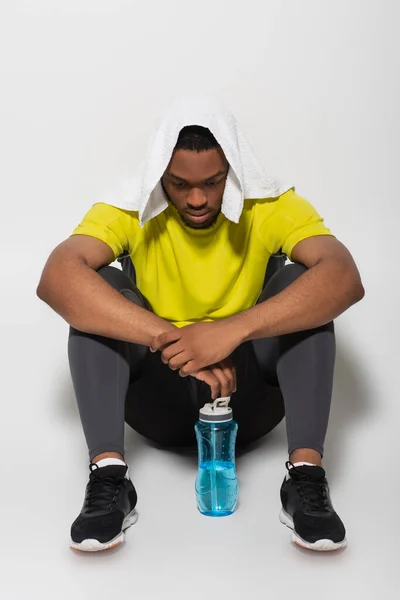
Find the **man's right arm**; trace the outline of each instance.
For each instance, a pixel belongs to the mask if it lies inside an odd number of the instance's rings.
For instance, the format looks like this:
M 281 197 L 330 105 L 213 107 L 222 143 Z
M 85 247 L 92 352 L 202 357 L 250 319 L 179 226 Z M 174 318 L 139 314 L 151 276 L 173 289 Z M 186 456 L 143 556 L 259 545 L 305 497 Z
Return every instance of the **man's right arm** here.
M 36 292 L 38 297 L 46 303 L 73 327 L 80 331 L 149 346 L 155 336 L 176 327 L 150 311 L 139 306 L 126 298 L 101 277 L 96 271 L 102 266 L 108 265 L 115 260 L 114 253 L 109 245 L 101 240 L 91 236 L 78 234 L 67 238 L 52 251 L 44 267 Z M 231 395 L 236 387 L 236 369 L 228 360 L 220 364 L 200 370 L 194 377 L 207 383 L 211 389 L 212 398 Z
M 141 344 L 149 345 L 154 336 L 175 328 L 172 324 L 129 300 L 102 278 L 96 271 L 102 266 L 108 265 L 116 259 L 110 246 L 101 240 L 88 235 L 73 235 L 62 242 L 52 251 L 44 267 L 36 292 L 38 297 L 47 304 L 73 327 L 84 332 Z

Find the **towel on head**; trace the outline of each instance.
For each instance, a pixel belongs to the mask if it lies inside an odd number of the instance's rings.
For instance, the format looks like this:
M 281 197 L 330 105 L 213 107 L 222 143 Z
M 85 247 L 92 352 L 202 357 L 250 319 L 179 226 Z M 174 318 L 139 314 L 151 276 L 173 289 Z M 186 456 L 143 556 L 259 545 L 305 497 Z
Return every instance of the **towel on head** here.
M 138 211 L 140 226 L 159 214 L 169 205 L 161 183 L 161 178 L 171 159 L 181 128 L 190 125 L 199 125 L 209 129 L 221 147 L 230 166 L 227 177 L 222 201 L 221 210 L 227 219 L 238 223 L 242 212 L 244 199 L 276 197 L 295 186 L 280 183 L 268 175 L 253 152 L 247 139 L 236 119 L 219 100 L 210 95 L 186 95 L 174 102 L 160 120 L 150 138 L 145 158 L 133 173 L 131 178 L 121 181 L 118 189 L 106 195 L 102 201 L 125 210 Z

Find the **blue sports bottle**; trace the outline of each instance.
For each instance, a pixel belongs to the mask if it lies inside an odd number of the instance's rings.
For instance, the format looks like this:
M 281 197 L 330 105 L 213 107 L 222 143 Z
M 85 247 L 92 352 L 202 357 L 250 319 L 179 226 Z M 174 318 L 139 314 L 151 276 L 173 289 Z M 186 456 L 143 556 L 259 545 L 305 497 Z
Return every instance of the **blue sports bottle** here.
M 195 423 L 195 428 L 198 450 L 198 470 L 195 483 L 196 498 L 198 510 L 203 514 L 209 516 L 224 516 L 232 514 L 235 510 L 237 504 L 239 487 L 236 473 L 235 456 L 235 446 L 238 427 L 237 422 L 233 419 L 232 408 L 228 406 L 231 397 L 217 398 L 213 403 L 206 403 L 199 411 L 199 420 Z

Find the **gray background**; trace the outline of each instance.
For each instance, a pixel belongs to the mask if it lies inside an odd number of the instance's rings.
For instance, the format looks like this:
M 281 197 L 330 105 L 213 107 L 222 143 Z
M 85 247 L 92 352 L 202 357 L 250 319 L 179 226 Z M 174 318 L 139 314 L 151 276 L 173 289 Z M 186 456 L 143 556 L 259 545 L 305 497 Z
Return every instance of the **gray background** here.
M 3 256 L 1 282 L 2 413 L 1 424 L 1 565 L 0 594 L 9 600 L 29 598 L 175 598 L 298 598 L 390 598 L 395 596 L 399 530 L 398 519 L 399 477 L 397 468 L 399 407 L 398 382 L 399 278 L 396 264 L 399 222 L 398 171 L 399 108 L 399 2 L 379 0 L 294 1 L 248 0 L 157 1 L 85 0 L 2 1 L 0 9 L 1 131 L 0 145 L 1 251 Z M 324 459 L 334 504 L 347 528 L 349 547 L 339 554 L 313 553 L 291 545 L 290 532 L 279 523 L 279 488 L 285 472 L 286 442 L 284 422 L 254 449 L 238 460 L 240 503 L 237 514 L 225 519 L 209 519 L 197 513 L 194 496 L 195 458 L 158 450 L 128 428 L 126 433 L 127 459 L 139 496 L 139 522 L 127 531 L 127 543 L 109 552 L 87 555 L 68 549 L 69 526 L 79 512 L 88 475 L 87 453 L 69 374 L 66 349 L 68 324 L 34 295 L 47 256 L 73 229 L 91 205 L 141 160 L 156 118 L 180 92 L 208 91 L 220 97 L 240 121 L 252 145 L 270 173 L 296 185 L 296 191 L 314 204 L 334 233 L 350 249 L 360 269 L 366 290 L 365 299 L 336 320 L 338 350 L 333 403 Z

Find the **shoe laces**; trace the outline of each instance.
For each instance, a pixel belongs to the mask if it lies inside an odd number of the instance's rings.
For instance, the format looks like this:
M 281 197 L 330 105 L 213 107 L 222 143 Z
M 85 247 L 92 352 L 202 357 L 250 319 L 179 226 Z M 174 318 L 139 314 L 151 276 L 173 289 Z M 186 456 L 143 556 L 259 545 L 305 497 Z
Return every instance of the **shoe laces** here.
M 288 471 L 289 469 L 288 465 L 293 465 L 289 472 L 292 479 L 296 485 L 307 509 L 315 511 L 326 512 L 329 510 L 327 502 L 326 492 L 324 484 L 326 483 L 325 477 L 315 479 L 297 468 L 288 460 L 285 464 Z
M 86 507 L 89 511 L 111 507 L 111 504 L 116 496 L 122 481 L 123 481 L 123 477 L 118 477 L 110 475 L 111 476 L 101 477 L 92 476 L 88 484 Z

